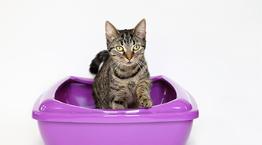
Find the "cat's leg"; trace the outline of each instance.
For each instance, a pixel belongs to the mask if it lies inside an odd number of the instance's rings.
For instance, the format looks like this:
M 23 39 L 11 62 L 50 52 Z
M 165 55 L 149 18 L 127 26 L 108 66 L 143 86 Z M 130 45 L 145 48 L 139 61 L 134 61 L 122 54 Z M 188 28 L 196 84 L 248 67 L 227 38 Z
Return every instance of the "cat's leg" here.
M 111 103 L 111 108 L 114 109 L 126 109 L 128 106 L 127 102 L 126 97 L 120 97 L 116 96 L 116 98 L 115 96 Z
M 136 94 L 138 101 L 138 106 L 144 108 L 151 108 L 153 104 L 151 99 L 150 96 L 150 88 L 151 84 L 150 80 L 142 80 L 138 82 L 136 89 Z
M 125 88 L 123 88 L 117 91 L 115 90 L 111 90 L 110 95 L 111 100 L 109 104 L 110 108 L 113 109 L 127 109 L 128 107 L 128 101 L 127 94 Z

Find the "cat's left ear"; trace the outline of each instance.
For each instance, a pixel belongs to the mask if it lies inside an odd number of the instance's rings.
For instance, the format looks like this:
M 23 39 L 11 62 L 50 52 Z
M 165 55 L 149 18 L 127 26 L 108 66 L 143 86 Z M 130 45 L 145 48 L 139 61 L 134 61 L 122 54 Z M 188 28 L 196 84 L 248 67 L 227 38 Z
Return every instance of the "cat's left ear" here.
M 111 42 L 116 38 L 118 37 L 119 33 L 117 29 L 115 28 L 113 24 L 112 24 L 108 21 L 106 21 L 105 26 L 106 36 L 107 40 L 109 40 Z
M 136 26 L 134 29 L 134 34 L 138 37 L 142 39 L 145 39 L 146 35 L 146 20 L 144 19 L 142 19 Z

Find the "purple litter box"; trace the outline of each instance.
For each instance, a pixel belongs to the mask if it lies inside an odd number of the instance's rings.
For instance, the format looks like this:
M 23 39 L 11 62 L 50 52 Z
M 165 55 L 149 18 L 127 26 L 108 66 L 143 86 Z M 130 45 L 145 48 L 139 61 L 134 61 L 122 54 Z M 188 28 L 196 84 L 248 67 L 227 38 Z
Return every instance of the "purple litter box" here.
M 158 76 L 156 77 L 152 77 L 152 84 L 151 95 L 154 105 L 152 108 L 148 109 L 113 110 L 105 110 L 95 109 L 94 101 L 92 95 L 92 86 L 93 80 L 79 77 L 70 77 L 65 79 L 57 84 L 44 94 L 42 96 L 35 105 L 33 111 L 33 118 L 37 120 L 42 137 L 46 145 L 185 145 L 187 139 L 191 130 L 193 119 L 198 118 L 198 109 L 193 99 L 187 91 L 186 91 L 177 84 L 162 76 Z

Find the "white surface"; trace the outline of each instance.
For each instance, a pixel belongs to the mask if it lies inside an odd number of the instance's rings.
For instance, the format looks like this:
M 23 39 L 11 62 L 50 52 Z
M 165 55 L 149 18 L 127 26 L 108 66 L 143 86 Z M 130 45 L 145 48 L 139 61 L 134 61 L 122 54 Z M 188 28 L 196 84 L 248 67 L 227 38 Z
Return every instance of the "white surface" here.
M 200 111 L 200 118 L 196 120 L 193 129 L 188 145 L 250 145 L 261 144 L 262 124 L 261 111 L 262 95 L 261 91 L 262 71 L 262 0 L 190 0 L 176 1 L 172 0 L 150 1 L 133 0 L 125 2 L 121 0 L 92 0 L 0 0 L 0 108 L 0 145 L 43 145 L 35 122 L 31 117 L 31 109 L 38 96 L 51 85 L 60 79 L 68 75 L 90 77 L 88 70 L 90 61 L 98 51 L 106 48 L 104 36 L 104 20 L 109 20 L 119 28 L 131 28 L 142 18 L 147 18 L 147 36 L 148 40 L 146 55 L 152 75 L 163 74 L 175 80 L 192 94 L 197 101 Z

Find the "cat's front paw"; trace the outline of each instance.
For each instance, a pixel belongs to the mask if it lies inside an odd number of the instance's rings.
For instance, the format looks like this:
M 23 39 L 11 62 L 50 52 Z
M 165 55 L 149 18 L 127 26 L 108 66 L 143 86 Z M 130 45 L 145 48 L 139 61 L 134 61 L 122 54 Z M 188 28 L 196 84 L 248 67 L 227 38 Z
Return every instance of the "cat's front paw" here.
M 144 108 L 151 108 L 153 104 L 151 98 L 148 96 L 141 96 L 139 99 L 139 107 Z

